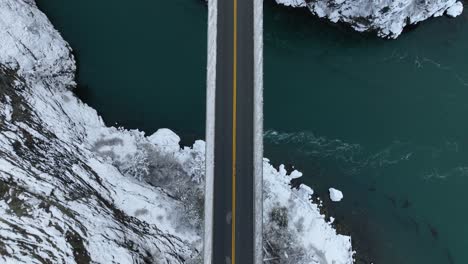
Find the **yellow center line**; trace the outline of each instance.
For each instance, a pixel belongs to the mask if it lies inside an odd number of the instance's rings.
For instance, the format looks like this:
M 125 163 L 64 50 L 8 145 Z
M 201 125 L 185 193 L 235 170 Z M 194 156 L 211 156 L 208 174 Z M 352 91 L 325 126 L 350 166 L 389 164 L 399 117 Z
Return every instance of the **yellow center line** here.
M 232 215 L 231 244 L 232 264 L 236 264 L 236 199 L 236 135 L 237 113 L 237 0 L 233 0 L 234 23 L 233 34 L 233 96 L 233 100 L 232 133 L 233 137 L 232 138 Z

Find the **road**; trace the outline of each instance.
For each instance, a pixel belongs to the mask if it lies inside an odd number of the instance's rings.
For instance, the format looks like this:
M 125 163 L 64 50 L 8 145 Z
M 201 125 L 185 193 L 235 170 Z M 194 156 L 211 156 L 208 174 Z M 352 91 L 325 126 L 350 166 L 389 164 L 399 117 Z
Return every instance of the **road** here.
M 255 195 L 254 166 L 254 66 L 254 0 L 217 0 L 216 49 L 216 72 L 214 109 L 215 113 L 214 130 L 213 193 L 212 235 L 210 255 L 210 262 L 205 258 L 205 263 L 251 264 L 255 263 L 255 212 L 254 199 Z

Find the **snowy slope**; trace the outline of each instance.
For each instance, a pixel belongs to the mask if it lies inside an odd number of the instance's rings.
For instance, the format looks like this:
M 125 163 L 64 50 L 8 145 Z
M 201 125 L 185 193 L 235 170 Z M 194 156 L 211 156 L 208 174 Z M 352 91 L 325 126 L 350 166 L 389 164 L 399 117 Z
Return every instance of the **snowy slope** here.
M 204 168 L 205 143 L 199 140 L 191 147 L 179 148 L 179 137 L 165 128 L 147 138 L 141 131 L 106 127 L 96 111 L 81 102 L 72 92 L 76 67 L 68 45 L 36 6 L 33 0 L 0 0 L 0 263 L 201 263 Z M 309 201 L 312 190 L 305 186 L 293 191 L 288 184 L 291 177 L 283 171 L 278 172 L 265 160 L 265 204 L 264 219 L 266 236 L 265 255 L 274 263 L 352 263 L 351 237 L 338 235 L 319 213 L 318 207 Z
M 431 17 L 438 17 L 445 13 L 452 17 L 460 15 L 463 10 L 463 5 L 460 1 L 454 0 L 377 0 L 280 0 L 276 0 L 277 3 L 294 7 L 306 7 L 315 15 L 322 18 L 325 18 L 333 22 L 343 22 L 348 24 L 354 29 L 361 32 L 366 31 L 376 31 L 380 37 L 396 38 L 401 34 L 405 26 L 423 21 Z

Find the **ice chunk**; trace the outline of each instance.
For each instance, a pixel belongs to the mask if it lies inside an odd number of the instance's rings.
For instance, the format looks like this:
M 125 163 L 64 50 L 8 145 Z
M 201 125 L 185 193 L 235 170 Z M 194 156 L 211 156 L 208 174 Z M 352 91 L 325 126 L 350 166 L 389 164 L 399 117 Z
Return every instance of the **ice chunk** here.
M 342 200 L 343 198 L 344 197 L 342 192 L 341 191 L 334 188 L 329 188 L 330 199 L 335 202 L 338 202 Z

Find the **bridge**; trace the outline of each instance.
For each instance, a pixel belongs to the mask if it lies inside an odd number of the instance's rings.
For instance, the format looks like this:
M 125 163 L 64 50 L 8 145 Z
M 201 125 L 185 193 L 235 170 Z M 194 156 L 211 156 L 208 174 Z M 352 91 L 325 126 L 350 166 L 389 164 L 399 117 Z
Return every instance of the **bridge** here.
M 251 264 L 262 264 L 262 203 L 263 109 L 263 0 L 209 0 L 208 29 L 207 113 L 206 134 L 207 147 L 206 166 L 205 224 L 204 247 L 204 263 Z

